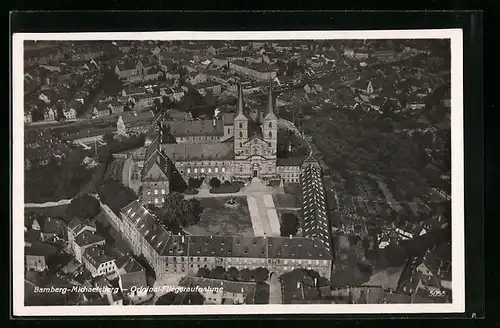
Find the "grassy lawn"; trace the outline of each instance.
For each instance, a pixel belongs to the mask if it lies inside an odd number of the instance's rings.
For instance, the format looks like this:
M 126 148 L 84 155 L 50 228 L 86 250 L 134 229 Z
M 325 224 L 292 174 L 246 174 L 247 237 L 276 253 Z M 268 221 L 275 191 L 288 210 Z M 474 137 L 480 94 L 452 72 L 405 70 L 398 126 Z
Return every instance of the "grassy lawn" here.
M 227 197 L 218 197 L 216 198 L 199 198 L 201 205 L 204 209 L 199 221 L 198 224 L 187 227 L 185 230 L 190 233 L 196 235 L 234 235 L 253 236 L 253 230 L 248 207 L 246 197 L 235 197 L 236 201 L 240 204 L 236 207 L 226 207 L 225 203 L 231 198 Z
M 282 207 L 283 208 L 294 208 L 298 207 L 298 203 L 296 195 L 290 194 L 273 194 L 273 199 L 276 205 L 274 205 L 278 208 Z

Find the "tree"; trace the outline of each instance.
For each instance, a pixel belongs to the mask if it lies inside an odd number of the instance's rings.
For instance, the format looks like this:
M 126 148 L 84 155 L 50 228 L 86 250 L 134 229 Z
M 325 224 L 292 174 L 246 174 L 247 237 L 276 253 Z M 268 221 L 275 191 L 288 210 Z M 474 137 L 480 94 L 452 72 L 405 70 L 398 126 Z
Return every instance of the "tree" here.
M 196 189 L 200 188 L 202 184 L 203 180 L 202 179 L 192 178 L 192 177 L 188 179 L 188 185 Z
M 258 282 L 263 282 L 267 280 L 269 276 L 269 271 L 267 268 L 259 267 L 254 270 L 253 269 L 253 273 L 254 279 Z
M 160 211 L 161 215 L 161 219 L 165 225 L 177 224 L 180 227 L 184 227 L 189 225 L 194 224 L 199 221 L 200 215 L 203 210 L 199 201 L 195 199 L 185 200 L 184 195 L 178 192 L 172 192 L 165 197 L 165 201 L 163 206 Z
M 114 134 L 111 132 L 106 132 L 103 136 L 103 142 L 105 142 L 108 146 L 112 144 L 114 141 Z
M 199 268 L 197 273 L 197 277 L 201 277 L 206 278 L 210 277 L 211 274 L 209 269 L 205 268 Z
M 212 271 L 210 275 L 210 278 L 215 279 L 224 279 L 226 275 L 226 271 L 225 271 L 224 267 L 220 266 L 216 266 Z
M 226 272 L 226 278 L 227 280 L 236 281 L 238 280 L 238 276 L 239 274 L 238 270 L 234 267 L 230 267 Z
M 292 213 L 285 213 L 283 214 L 282 215 L 282 222 L 280 230 L 281 234 L 282 237 L 286 237 L 291 235 L 294 236 L 296 235 L 299 226 L 299 222 L 298 219 L 296 215 Z
M 85 195 L 77 198 L 74 198 L 68 206 L 66 210 L 66 215 L 71 218 L 78 218 L 86 220 L 90 220 L 99 214 L 100 210 L 100 205 L 98 200 L 93 197 L 89 195 Z
M 244 281 L 252 281 L 253 279 L 253 275 L 250 269 L 244 269 L 239 271 L 239 279 L 237 280 Z
M 212 177 L 214 178 L 211 178 L 209 183 L 212 188 L 216 188 L 220 186 L 221 185 L 221 181 L 216 177 Z

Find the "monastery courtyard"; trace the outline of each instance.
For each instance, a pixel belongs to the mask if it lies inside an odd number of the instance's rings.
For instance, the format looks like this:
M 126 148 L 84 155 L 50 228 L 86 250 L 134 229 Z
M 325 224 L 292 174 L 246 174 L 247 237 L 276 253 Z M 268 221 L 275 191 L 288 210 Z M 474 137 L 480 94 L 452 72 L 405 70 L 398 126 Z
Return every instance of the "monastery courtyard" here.
M 282 187 L 272 187 L 268 186 L 261 180 L 255 177 L 250 183 L 242 188 L 239 192 L 230 194 L 214 194 L 209 192 L 209 187 L 204 183 L 200 189 L 198 194 L 194 195 L 185 195 L 186 199 L 193 198 L 201 199 L 208 198 L 227 198 L 234 196 L 236 200 L 241 197 L 246 197 L 252 227 L 254 236 L 280 236 L 280 223 L 273 199 L 272 194 L 283 192 Z

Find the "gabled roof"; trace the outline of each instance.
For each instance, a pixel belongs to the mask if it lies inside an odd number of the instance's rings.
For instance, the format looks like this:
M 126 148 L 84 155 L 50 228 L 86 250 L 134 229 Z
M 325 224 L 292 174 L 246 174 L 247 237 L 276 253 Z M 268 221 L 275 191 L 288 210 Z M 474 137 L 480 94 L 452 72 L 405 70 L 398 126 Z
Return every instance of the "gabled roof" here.
M 115 259 L 111 257 L 106 254 L 105 253 L 103 247 L 99 245 L 93 245 L 85 250 L 83 257 L 88 261 L 96 268 L 98 268 L 100 264 L 114 260 Z
M 167 157 L 163 154 L 162 154 L 160 150 L 156 149 L 156 150 L 150 157 L 145 159 L 144 163 L 143 174 L 143 181 L 155 180 L 168 180 L 170 176 L 169 173 L 169 162 Z M 149 175 L 154 167 L 156 167 L 159 170 L 162 176 L 158 176 L 150 177 Z
M 98 243 L 106 240 L 105 239 L 105 238 L 100 235 L 91 232 L 87 230 L 75 237 L 75 242 L 78 246 L 82 247 Z
M 320 169 L 314 166 L 309 166 L 302 171 L 300 175 L 300 181 L 302 192 L 302 207 L 304 226 L 303 233 L 305 237 L 319 239 L 327 248 L 331 248 L 330 240 L 329 223 L 329 219 L 327 210 L 326 197 Z
M 121 211 L 122 215 L 128 218 L 138 231 L 157 253 L 161 256 L 167 255 L 165 250 L 170 234 L 159 222 L 155 216 L 150 212 L 137 200 L 124 207 Z

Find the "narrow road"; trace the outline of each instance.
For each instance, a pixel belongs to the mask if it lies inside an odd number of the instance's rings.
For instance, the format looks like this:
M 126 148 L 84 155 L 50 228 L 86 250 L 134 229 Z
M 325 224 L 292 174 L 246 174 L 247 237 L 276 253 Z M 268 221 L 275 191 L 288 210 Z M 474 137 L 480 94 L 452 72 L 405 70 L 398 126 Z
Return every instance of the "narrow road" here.
M 281 285 L 278 279 L 278 275 L 277 274 L 273 274 L 270 279 L 269 283 L 270 287 L 269 298 L 269 304 L 282 304 L 282 298 Z

